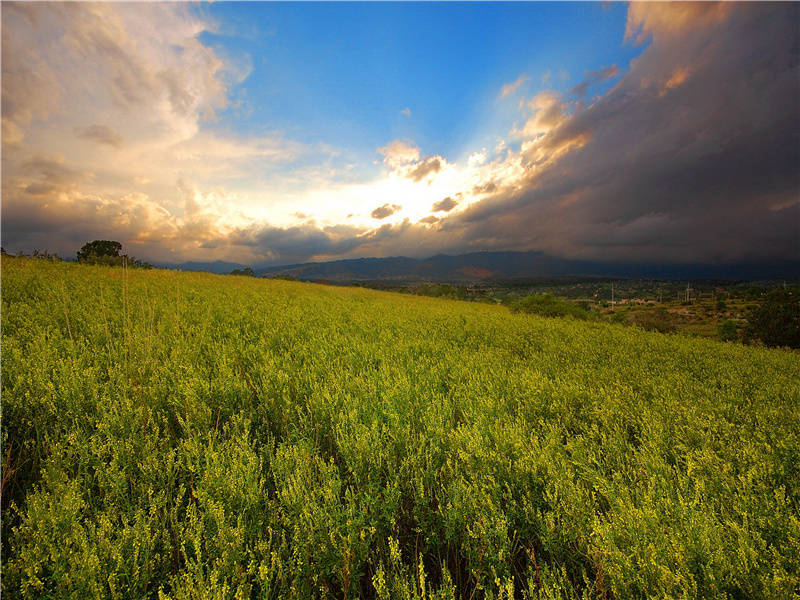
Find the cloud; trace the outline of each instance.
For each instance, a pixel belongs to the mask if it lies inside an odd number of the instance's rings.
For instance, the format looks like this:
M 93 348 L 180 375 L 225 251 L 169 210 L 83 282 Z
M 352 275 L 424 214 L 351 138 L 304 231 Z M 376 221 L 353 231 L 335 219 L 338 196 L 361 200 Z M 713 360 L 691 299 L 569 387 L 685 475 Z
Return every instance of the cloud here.
M 229 228 L 256 218 L 242 215 L 265 204 L 242 195 L 221 191 L 223 186 L 242 187 L 241 180 L 265 177 L 275 189 L 282 183 L 275 170 L 310 153 L 308 147 L 284 138 L 279 132 L 244 137 L 208 129 L 206 124 L 229 105 L 227 84 L 246 76 L 240 65 L 230 65 L 198 39 L 210 27 L 190 5 L 174 3 L 131 5 L 108 3 L 8 3 L 2 3 L 3 36 L 2 143 L 3 235 L 28 251 L 35 240 L 63 253 L 72 253 L 75 239 L 62 233 L 80 229 L 82 238 L 94 229 L 108 232 L 111 223 L 120 225 L 119 237 L 152 240 L 151 256 L 196 252 L 192 236 L 223 236 Z M 196 194 L 201 210 L 183 214 L 194 206 L 182 192 L 176 193 L 175 183 L 181 176 L 210 191 Z M 53 231 L 35 230 L 34 223 L 50 226 Z M 146 184 L 148 195 L 133 193 Z M 133 231 L 135 223 L 151 231 Z M 155 243 L 158 232 L 165 236 L 162 242 Z M 145 212 L 153 218 L 138 218 Z
M 616 63 L 598 70 L 587 73 L 586 77 L 583 82 L 575 86 L 570 90 L 573 95 L 581 96 L 585 95 L 588 86 L 594 83 L 607 80 L 618 75 L 618 69 Z
M 265 224 L 235 230 L 223 242 L 235 248 L 248 250 L 251 254 L 250 262 L 263 264 L 264 262 L 286 264 L 341 255 L 351 251 L 365 242 L 365 229 L 348 226 L 330 226 L 322 228 L 309 224 L 283 228 Z
M 433 156 L 429 157 L 426 157 L 421 161 L 412 166 L 407 172 L 406 176 L 415 182 L 419 182 L 432 174 L 438 173 L 441 169 L 444 162 L 443 158 L 439 156 Z
M 419 148 L 409 143 L 398 140 L 394 140 L 386 145 L 377 149 L 378 154 L 384 155 L 383 162 L 393 167 L 405 164 L 419 160 L 420 153 Z
M 488 155 L 485 149 L 483 149 L 479 152 L 472 153 L 468 158 L 468 166 L 475 167 L 481 165 L 485 163 L 488 157 Z
M 521 75 L 513 82 L 505 85 L 501 87 L 500 97 L 504 98 L 516 92 L 522 84 L 528 81 L 528 77 L 524 75 Z
M 638 43 L 643 43 L 649 35 L 661 39 L 675 36 L 691 29 L 709 27 L 726 19 L 729 13 L 730 5 L 724 2 L 696 2 L 666 3 L 632 2 L 629 6 L 626 25 L 625 39 L 634 39 Z
M 652 35 L 652 41 L 614 88 L 590 106 L 581 108 L 553 94 L 536 96 L 529 106 L 534 113 L 520 132 L 526 172 L 513 188 L 498 192 L 447 219 L 447 226 L 465 240 L 482 240 L 487 248 L 509 247 L 537 249 L 567 257 L 631 261 L 725 262 L 799 258 L 800 205 L 794 202 L 800 190 L 800 172 L 797 168 L 797 137 L 800 126 L 800 89 L 797 85 L 798 33 L 793 25 L 800 16 L 798 5 L 735 4 L 724 9 L 676 5 L 677 15 L 669 16 L 670 4 L 631 5 L 628 19 Z
M 498 187 L 495 182 L 491 181 L 484 184 L 476 185 L 473 187 L 472 194 L 477 195 L 488 194 L 497 191 Z
M 400 111 L 400 114 L 406 117 L 411 117 L 412 113 L 411 109 L 408 106 Z
M 371 213 L 372 219 L 383 219 L 394 214 L 403 208 L 402 206 L 394 204 L 385 204 L 381 206 L 374 209 Z
M 348 180 L 347 185 L 331 185 L 330 174 L 353 157 L 335 158 L 335 150 L 319 148 L 311 160 L 309 148 L 273 131 L 258 137 L 233 136 L 207 124 L 229 104 L 226 61 L 199 41 L 207 26 L 188 5 L 44 4 L 3 3 L 3 92 L 2 215 L 4 246 L 13 251 L 37 247 L 70 255 L 90 238 L 119 239 L 131 253 L 148 260 L 217 259 L 256 264 L 358 256 L 424 255 L 482 250 L 534 249 L 565 257 L 628 262 L 716 262 L 798 258 L 800 172 L 796 167 L 800 96 L 797 81 L 800 5 L 632 4 L 628 9 L 628 39 L 649 42 L 610 89 L 588 106 L 573 96 L 544 91 L 525 102 L 520 126 L 490 153 L 475 153 L 461 163 L 422 154 L 412 142 L 395 140 L 378 149 L 388 169 L 375 181 Z M 86 129 L 111 123 L 122 142 L 116 148 L 102 131 Z M 612 76 L 613 66 L 587 74 L 586 82 Z M 281 179 L 275 172 L 290 164 L 293 180 Z M 83 133 L 94 143 L 75 143 Z M 298 210 L 310 218 L 298 225 Z
M 102 125 L 91 125 L 87 126 L 74 128 L 75 135 L 80 138 L 111 146 L 115 148 L 121 148 L 123 141 L 122 137 L 110 127 Z
M 550 91 L 542 91 L 527 103 L 528 109 L 532 112 L 532 116 L 528 120 L 520 131 L 516 133 L 525 137 L 536 137 L 547 133 L 563 122 L 566 118 L 566 105 L 562 100 L 561 95 L 556 92 Z
M 433 204 L 431 210 L 434 212 L 448 212 L 457 206 L 458 202 L 451 197 L 447 197 Z

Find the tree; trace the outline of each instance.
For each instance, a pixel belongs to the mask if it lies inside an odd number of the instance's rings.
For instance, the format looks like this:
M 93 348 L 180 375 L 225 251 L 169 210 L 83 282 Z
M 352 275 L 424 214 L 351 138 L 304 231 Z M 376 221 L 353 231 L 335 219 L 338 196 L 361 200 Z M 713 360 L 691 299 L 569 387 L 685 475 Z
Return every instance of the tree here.
M 253 269 L 249 267 L 246 267 L 242 269 L 235 269 L 229 274 L 239 276 L 255 276 Z
M 94 241 L 84 244 L 77 254 L 77 258 L 78 262 L 96 262 L 96 259 L 106 257 L 120 257 L 120 253 L 122 246 L 120 242 L 107 240 L 94 240 Z
M 745 333 L 745 339 L 760 339 L 766 346 L 786 346 L 794 348 L 800 348 L 800 290 L 790 289 L 775 289 L 767 295 L 763 303 L 749 311 Z
M 138 260 L 125 254 L 120 254 L 122 247 L 120 242 L 108 240 L 95 240 L 83 245 L 77 253 L 77 259 L 79 263 L 94 264 L 99 264 L 111 266 L 125 266 L 133 268 L 152 268 L 152 265 L 146 262 Z

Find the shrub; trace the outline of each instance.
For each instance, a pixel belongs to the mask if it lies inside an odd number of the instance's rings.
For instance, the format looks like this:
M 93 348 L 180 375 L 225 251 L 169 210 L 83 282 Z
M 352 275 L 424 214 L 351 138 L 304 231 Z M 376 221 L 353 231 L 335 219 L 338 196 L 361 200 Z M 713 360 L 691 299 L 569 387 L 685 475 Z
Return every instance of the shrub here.
M 748 322 L 745 331 L 745 338 L 749 340 L 758 339 L 768 346 L 786 346 L 794 348 L 800 348 L 800 291 L 792 289 L 777 289 L 769 293 L 762 304 L 750 309 L 747 318 Z
M 582 307 L 578 303 L 556 297 L 549 294 L 536 295 L 528 296 L 512 302 L 511 301 L 510 308 L 512 312 L 521 312 L 549 317 L 564 317 L 568 316 L 573 318 L 585 320 L 590 318 L 591 314 L 587 309 Z
M 726 320 L 717 325 L 717 332 L 721 341 L 738 341 L 739 338 L 738 329 L 734 321 L 730 320 Z

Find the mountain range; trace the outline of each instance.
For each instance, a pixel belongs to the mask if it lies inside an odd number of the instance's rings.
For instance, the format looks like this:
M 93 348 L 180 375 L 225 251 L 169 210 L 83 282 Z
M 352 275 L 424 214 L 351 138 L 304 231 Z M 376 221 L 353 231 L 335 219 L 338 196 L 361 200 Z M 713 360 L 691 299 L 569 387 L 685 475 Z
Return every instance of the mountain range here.
M 479 252 L 457 255 L 440 254 L 424 259 L 401 257 L 351 259 L 254 268 L 256 275 L 267 277 L 286 277 L 310 281 L 326 281 L 339 283 L 377 281 L 395 282 L 399 283 L 429 281 L 448 283 L 471 283 L 491 281 L 561 277 L 602 277 L 676 279 L 730 279 L 741 280 L 800 279 L 800 261 L 790 261 L 750 264 L 674 264 L 606 263 L 558 258 L 541 252 L 529 251 L 525 252 Z

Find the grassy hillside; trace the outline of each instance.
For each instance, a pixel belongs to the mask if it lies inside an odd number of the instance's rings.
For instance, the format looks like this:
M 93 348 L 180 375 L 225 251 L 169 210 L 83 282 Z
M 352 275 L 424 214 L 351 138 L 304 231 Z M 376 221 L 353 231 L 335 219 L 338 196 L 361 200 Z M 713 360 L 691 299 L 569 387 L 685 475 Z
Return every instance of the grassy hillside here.
M 8 598 L 641 598 L 645 597 L 788 598 L 800 588 L 800 354 L 641 331 L 620 326 L 512 314 L 504 307 L 294 282 L 161 271 L 138 271 L 3 258 L 2 271 L 3 594 Z

